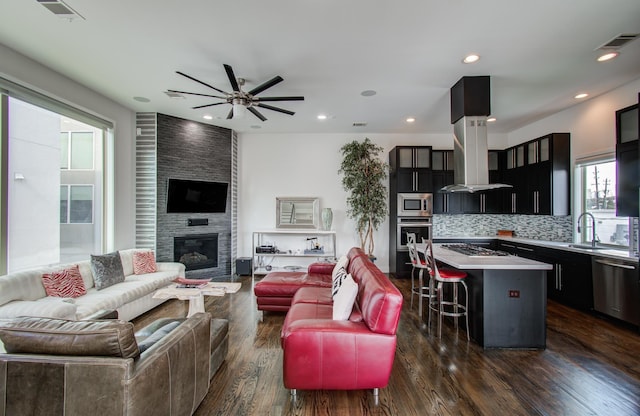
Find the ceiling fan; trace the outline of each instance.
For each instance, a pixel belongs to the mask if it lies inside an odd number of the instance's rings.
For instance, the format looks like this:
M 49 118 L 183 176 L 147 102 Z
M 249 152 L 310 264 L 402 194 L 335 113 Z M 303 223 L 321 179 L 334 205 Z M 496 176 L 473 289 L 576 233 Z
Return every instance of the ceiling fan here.
M 263 102 L 288 101 L 300 101 L 304 100 L 304 96 L 264 97 L 255 97 L 265 90 L 283 81 L 283 77 L 277 76 L 269 80 L 247 92 L 242 90 L 245 80 L 242 78 L 236 78 L 231 65 L 223 64 L 230 82 L 233 92 L 227 92 L 217 88 L 182 72 L 175 71 L 180 75 L 212 89 L 224 95 L 223 96 L 174 90 L 167 90 L 173 93 L 185 94 L 215 98 L 224 100 L 223 102 L 219 102 L 192 107 L 194 109 L 202 108 L 225 104 L 233 105 L 226 119 L 234 119 L 241 118 L 247 109 L 263 122 L 268 119 L 254 107 L 259 107 L 278 112 L 290 115 L 296 114 L 292 111 L 266 104 Z

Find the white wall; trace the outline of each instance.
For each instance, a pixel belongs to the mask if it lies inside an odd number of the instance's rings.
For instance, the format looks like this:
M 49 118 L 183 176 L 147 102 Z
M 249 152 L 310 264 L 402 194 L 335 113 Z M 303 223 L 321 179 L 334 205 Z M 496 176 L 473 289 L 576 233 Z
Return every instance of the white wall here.
M 118 249 L 134 247 L 135 242 L 135 180 L 134 155 L 135 113 L 129 109 L 116 103 L 96 92 L 28 58 L 5 46 L 0 43 L 0 76 L 29 87 L 114 123 L 115 139 L 115 191 L 114 212 L 115 232 L 113 246 L 107 249 Z
M 339 148 L 353 140 L 362 140 L 366 137 L 385 149 L 381 157 L 388 162 L 388 152 L 397 145 L 430 145 L 437 149 L 453 149 L 453 134 L 416 134 L 410 135 L 394 134 L 239 134 L 239 143 L 238 242 L 238 257 L 250 257 L 252 253 L 252 231 L 257 230 L 273 229 L 275 225 L 275 197 L 320 197 L 321 207 L 332 207 L 333 215 L 332 229 L 337 232 L 337 253 L 345 253 L 350 248 L 360 244 L 353 220 L 347 218 L 346 193 L 343 189 L 338 171 L 342 159 Z M 374 238 L 376 246 L 374 253 L 378 258 L 377 264 L 384 272 L 388 272 L 388 220 L 378 230 Z M 491 135 L 489 139 L 489 148 L 505 148 L 507 135 Z
M 615 111 L 622 108 L 638 103 L 638 94 L 640 90 L 640 78 L 617 89 L 550 116 L 509 133 L 508 138 L 509 147 L 544 135 L 553 132 L 571 132 L 571 143 L 572 161 L 581 158 L 615 151 Z

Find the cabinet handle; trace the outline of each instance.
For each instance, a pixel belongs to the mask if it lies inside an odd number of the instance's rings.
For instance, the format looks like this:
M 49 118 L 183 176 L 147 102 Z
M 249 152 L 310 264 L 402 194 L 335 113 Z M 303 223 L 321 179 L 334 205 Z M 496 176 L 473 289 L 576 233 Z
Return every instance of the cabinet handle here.
M 612 263 L 607 261 L 601 260 L 595 260 L 596 262 L 597 263 L 608 266 L 626 269 L 629 270 L 636 270 L 635 266 L 631 265 L 622 264 L 616 263 Z
M 555 280 L 555 284 L 554 286 L 557 291 L 558 289 L 559 284 L 558 281 L 558 268 L 556 263 L 554 268 Z
M 517 246 L 516 248 L 519 250 L 531 252 L 535 251 L 533 250 L 535 249 L 525 247 Z
M 504 247 L 515 248 L 515 246 L 510 244 L 502 243 L 503 248 Z
M 562 265 L 557 263 L 558 273 L 559 279 L 558 277 L 559 283 L 559 291 L 562 291 Z

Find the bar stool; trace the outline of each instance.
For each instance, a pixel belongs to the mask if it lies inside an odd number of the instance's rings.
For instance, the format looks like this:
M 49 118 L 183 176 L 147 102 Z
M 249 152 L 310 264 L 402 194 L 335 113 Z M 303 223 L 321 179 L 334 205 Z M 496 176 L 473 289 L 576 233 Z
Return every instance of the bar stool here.
M 437 282 L 434 295 L 429 301 L 429 309 L 428 322 L 429 328 L 431 321 L 431 311 L 438 312 L 438 337 L 441 338 L 443 316 L 450 316 L 455 318 L 455 327 L 458 328 L 458 318 L 464 315 L 466 323 L 467 339 L 470 340 L 469 332 L 468 309 L 468 288 L 465 282 L 467 276 L 466 272 L 455 269 L 443 268 L 438 268 L 433 253 L 432 241 L 430 239 L 424 242 L 426 247 L 425 252 L 426 263 L 429 268 L 429 272 L 432 278 L 430 281 L 430 293 L 434 292 L 433 281 Z M 452 284 L 453 295 L 451 299 L 444 299 L 444 284 Z M 463 305 L 458 299 L 458 287 L 460 283 L 464 290 L 465 303 Z
M 424 272 L 426 269 L 429 274 L 429 269 L 424 258 L 419 255 L 416 246 L 416 238 L 414 233 L 407 233 L 407 245 L 412 266 L 412 271 L 411 276 L 412 280 L 411 295 L 411 308 L 412 306 L 414 294 L 419 296 L 419 315 L 422 320 L 422 308 L 423 298 L 429 298 L 429 304 L 434 296 L 432 288 L 431 279 L 430 277 L 428 286 L 424 284 Z M 414 274 L 415 269 L 419 269 L 418 278 L 418 286 L 415 285 Z

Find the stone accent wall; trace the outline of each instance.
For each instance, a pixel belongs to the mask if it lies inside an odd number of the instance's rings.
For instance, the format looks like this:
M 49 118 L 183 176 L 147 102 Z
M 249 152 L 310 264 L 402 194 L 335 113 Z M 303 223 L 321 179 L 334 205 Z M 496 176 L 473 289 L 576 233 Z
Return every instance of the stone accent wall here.
M 516 237 L 563 242 L 572 242 L 573 230 L 572 216 L 513 215 L 483 214 L 467 214 L 463 215 L 433 215 L 433 238 L 454 237 L 491 237 L 496 235 L 498 229 L 514 230 Z
M 232 200 L 231 196 L 232 168 L 232 130 L 161 114 L 157 114 L 157 230 L 156 253 L 158 261 L 173 261 L 173 237 L 195 234 L 218 233 L 218 267 L 200 270 L 194 270 L 187 273 L 189 278 L 230 276 L 232 261 L 231 247 L 232 241 L 231 236 Z M 225 213 L 166 213 L 167 184 L 169 178 L 207 181 L 226 182 L 230 184 L 227 196 L 227 207 Z M 189 218 L 208 218 L 208 226 L 187 226 Z

